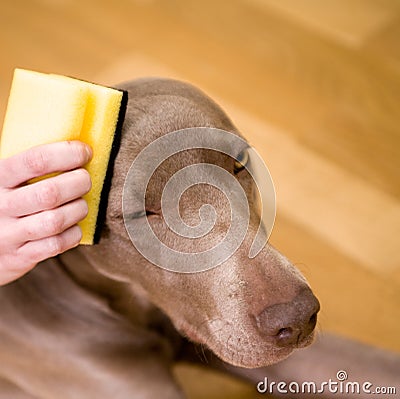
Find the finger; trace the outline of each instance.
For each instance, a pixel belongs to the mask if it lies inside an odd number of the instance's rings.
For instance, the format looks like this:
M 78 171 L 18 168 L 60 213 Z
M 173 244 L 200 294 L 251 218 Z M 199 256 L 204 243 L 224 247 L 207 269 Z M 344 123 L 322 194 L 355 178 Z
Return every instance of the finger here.
M 45 211 L 24 217 L 19 219 L 10 239 L 10 241 L 19 245 L 28 241 L 37 240 L 59 234 L 76 224 L 87 216 L 88 210 L 88 206 L 85 200 L 80 198 L 55 209 Z
M 36 264 L 23 264 L 15 262 L 14 258 L 5 256 L 0 259 L 0 287 L 15 280 L 19 278 L 31 270 Z
M 58 255 L 78 245 L 82 237 L 82 231 L 78 225 L 74 225 L 60 234 L 38 240 L 27 242 L 18 249 L 17 253 L 17 257 L 20 257 L 28 265 L 36 264 L 44 260 Z
M 87 193 L 91 187 L 91 182 L 89 173 L 84 169 L 77 169 L 41 181 L 6 192 L 0 198 L 0 214 L 9 216 L 20 217 L 55 208 L 80 197 Z
M 92 150 L 88 145 L 79 141 L 63 141 L 34 147 L 28 150 L 9 158 L 0 160 L 0 186 L 6 188 L 13 188 L 33 178 L 43 176 L 50 173 L 67 171 L 78 168 L 86 164 L 92 158 Z
M 0 261 L 0 286 L 8 283 L 22 276 L 35 267 L 37 263 L 73 248 L 79 245 L 82 235 L 80 227 L 76 225 L 58 235 L 28 242 L 19 248 L 14 255 L 3 257 Z

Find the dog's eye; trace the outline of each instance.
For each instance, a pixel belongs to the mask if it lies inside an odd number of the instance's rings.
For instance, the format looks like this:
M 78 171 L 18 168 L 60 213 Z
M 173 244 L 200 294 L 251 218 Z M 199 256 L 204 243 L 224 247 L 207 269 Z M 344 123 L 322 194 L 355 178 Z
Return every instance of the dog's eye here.
M 238 173 L 245 168 L 248 162 L 249 158 L 249 154 L 247 150 L 248 149 L 245 149 L 238 155 L 236 161 L 235 159 L 234 168 L 234 173 L 236 174 Z
M 154 211 L 148 210 L 146 210 L 146 216 L 148 217 L 152 216 L 156 216 L 160 214 Z
M 159 215 L 157 213 L 149 210 L 145 210 L 147 211 L 141 211 L 130 213 L 132 214 L 125 215 L 125 218 L 129 220 L 142 218 L 143 217 L 147 217 L 155 215 Z
M 146 216 L 146 211 L 136 211 L 138 212 L 134 212 L 130 213 L 124 215 L 125 219 L 129 220 L 138 219 Z

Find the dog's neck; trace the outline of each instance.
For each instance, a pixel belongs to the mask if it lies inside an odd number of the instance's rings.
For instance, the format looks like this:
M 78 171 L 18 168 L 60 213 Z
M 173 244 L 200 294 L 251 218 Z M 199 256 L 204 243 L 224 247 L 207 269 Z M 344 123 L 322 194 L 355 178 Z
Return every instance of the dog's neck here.
M 159 312 L 157 308 L 147 299 L 146 293 L 140 286 L 114 280 L 102 274 L 92 266 L 84 254 L 84 250 L 78 248 L 57 256 L 65 269 L 76 283 L 107 301 L 110 307 L 116 312 L 122 315 L 136 325 L 141 325 L 146 326 L 153 321 L 155 314 Z

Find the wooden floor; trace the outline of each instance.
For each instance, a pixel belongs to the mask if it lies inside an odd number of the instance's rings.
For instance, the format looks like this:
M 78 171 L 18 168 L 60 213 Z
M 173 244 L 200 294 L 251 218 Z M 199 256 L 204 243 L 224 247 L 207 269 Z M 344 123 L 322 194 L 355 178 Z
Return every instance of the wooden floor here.
M 322 303 L 320 328 L 355 338 L 361 341 L 400 352 L 400 2 L 396 0 L 213 0 L 121 0 L 117 1 L 97 0 L 3 0 L 0 4 L 0 121 L 3 117 L 14 66 L 75 76 L 100 83 L 109 84 L 141 76 L 158 75 L 180 78 L 196 84 L 220 102 L 246 136 L 263 156 L 271 171 L 277 190 L 278 215 L 271 241 L 305 273 Z M 224 391 L 230 398 L 250 396 L 249 386 L 219 380 L 205 397 L 195 393 L 192 385 L 186 384 L 192 398 L 222 398 Z

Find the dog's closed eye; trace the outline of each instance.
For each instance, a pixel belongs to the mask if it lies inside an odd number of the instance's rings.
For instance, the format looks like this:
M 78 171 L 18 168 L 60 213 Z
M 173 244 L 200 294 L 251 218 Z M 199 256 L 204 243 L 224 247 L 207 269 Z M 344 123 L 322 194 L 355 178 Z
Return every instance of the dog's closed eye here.
M 143 211 L 139 211 L 135 212 L 125 215 L 125 218 L 129 220 L 136 219 L 137 219 L 147 216 L 145 217 L 156 216 L 160 214 L 156 212 L 151 210 L 145 210 Z
M 154 211 L 150 210 L 146 210 L 145 213 L 147 217 L 153 216 L 157 216 L 159 215 L 161 211 L 159 212 Z
M 245 149 L 241 151 L 237 157 L 237 158 L 234 163 L 234 174 L 237 174 L 245 168 L 249 160 L 249 154 L 247 149 Z

